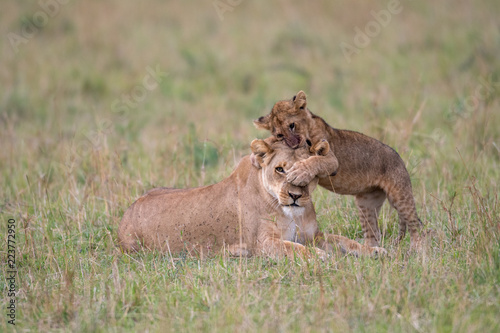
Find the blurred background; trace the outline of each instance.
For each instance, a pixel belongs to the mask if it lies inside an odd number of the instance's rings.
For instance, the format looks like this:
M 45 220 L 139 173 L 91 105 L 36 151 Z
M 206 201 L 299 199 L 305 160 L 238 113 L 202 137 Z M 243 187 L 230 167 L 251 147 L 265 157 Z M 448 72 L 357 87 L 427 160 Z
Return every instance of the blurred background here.
M 498 262 L 498 246 L 491 240 L 498 235 L 498 190 L 500 175 L 500 4 L 499 0 L 389 1 L 268 1 L 252 0 L 159 1 L 78 0 L 1 1 L 0 20 L 0 212 L 3 222 L 14 216 L 20 228 L 18 251 L 22 259 L 20 300 L 25 326 L 40 330 L 68 325 L 91 330 L 118 317 L 138 319 L 132 313 L 152 313 L 151 304 L 164 304 L 163 318 L 184 318 L 188 326 L 198 304 L 171 302 L 159 297 L 163 290 L 149 289 L 147 270 L 131 267 L 128 257 L 117 255 L 115 244 L 117 226 L 125 209 L 140 195 L 155 186 L 192 187 L 214 183 L 229 175 L 254 139 L 267 137 L 269 133 L 255 129 L 251 121 L 269 112 L 274 103 L 304 90 L 308 97 L 308 107 L 334 127 L 358 131 L 378 139 L 398 150 L 411 174 L 419 214 L 426 225 L 436 230 L 440 259 L 435 260 L 437 273 L 421 283 L 436 287 L 420 294 L 422 301 L 386 308 L 376 320 L 383 327 L 401 317 L 423 320 L 425 332 L 441 322 L 427 312 L 428 301 L 455 324 L 468 316 L 476 298 L 486 300 L 477 308 L 481 316 L 487 308 L 492 319 L 499 312 L 489 303 L 490 289 L 477 289 L 468 278 L 448 295 L 457 295 L 457 308 L 448 305 L 448 297 L 433 297 L 450 284 L 443 279 L 449 268 L 458 280 L 476 259 L 479 278 Z M 322 229 L 356 239 L 363 238 L 353 200 L 317 189 L 314 200 Z M 318 323 L 345 319 L 363 326 L 378 300 L 366 295 L 346 295 L 346 303 L 364 314 L 344 313 L 319 318 Z M 397 215 L 385 204 L 380 221 L 385 237 L 392 239 L 397 231 Z M 389 279 L 375 294 L 397 302 L 404 290 L 393 291 L 393 285 L 405 286 L 408 281 L 397 283 Z M 254 301 L 236 297 L 241 314 L 252 312 Z M 234 292 L 223 293 L 230 284 L 221 278 L 220 299 L 233 300 Z M 253 276 L 247 284 L 237 284 L 249 295 L 256 291 Z M 407 264 L 394 263 L 395 276 L 415 276 L 398 274 Z M 273 298 L 255 315 L 265 317 Z M 295 310 L 295 286 L 287 303 Z M 345 269 L 357 276 L 358 262 Z M 207 315 L 225 322 L 216 312 L 207 311 Z M 190 295 L 181 282 L 178 292 Z M 87 308 L 74 308 L 75 304 L 92 304 Z M 373 276 L 382 276 L 375 263 Z M 492 281 L 494 272 L 483 279 Z M 200 286 L 200 300 L 206 291 Z M 293 311 L 288 323 L 296 320 Z M 335 269 L 327 274 L 335 279 Z M 231 269 L 226 278 L 232 281 Z
M 498 1 L 469 2 L 465 1 L 389 1 L 316 1 L 312 3 L 297 1 L 152 1 L 139 3 L 130 1 L 48 1 L 44 2 L 4 1 L 0 15 L 1 44 L 0 93 L 0 116 L 2 201 L 15 205 L 28 200 L 24 195 L 29 181 L 43 198 L 46 188 L 54 196 L 82 202 L 89 197 L 101 197 L 115 220 L 132 199 L 153 186 L 196 186 L 215 182 L 228 175 L 242 155 L 248 154 L 250 140 L 269 135 L 254 128 L 252 120 L 268 112 L 277 100 L 288 99 L 301 89 L 308 94 L 309 108 L 334 127 L 356 130 L 383 141 L 396 149 L 408 165 L 420 205 L 426 205 L 427 193 L 460 192 L 466 179 L 477 178 L 486 191 L 497 186 L 499 155 L 500 26 Z

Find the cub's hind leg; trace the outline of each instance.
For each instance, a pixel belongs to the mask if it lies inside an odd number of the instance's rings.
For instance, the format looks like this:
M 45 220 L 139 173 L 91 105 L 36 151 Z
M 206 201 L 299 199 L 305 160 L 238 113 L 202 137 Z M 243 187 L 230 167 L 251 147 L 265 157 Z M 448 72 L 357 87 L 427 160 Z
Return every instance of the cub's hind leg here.
M 359 212 L 360 220 L 364 235 L 365 240 L 364 244 L 370 247 L 378 247 L 381 236 L 378 224 L 378 216 L 381 208 L 386 198 L 386 193 L 382 190 L 374 190 L 376 191 L 356 195 L 356 203 Z
M 418 250 L 421 246 L 421 238 L 420 231 L 423 225 L 417 214 L 414 197 L 412 192 L 411 185 L 405 184 L 407 186 L 394 187 L 389 191 L 387 192 L 387 196 L 390 203 L 396 210 L 399 216 L 400 226 L 398 241 L 399 242 L 404 238 L 407 228 L 411 238 L 411 247 Z

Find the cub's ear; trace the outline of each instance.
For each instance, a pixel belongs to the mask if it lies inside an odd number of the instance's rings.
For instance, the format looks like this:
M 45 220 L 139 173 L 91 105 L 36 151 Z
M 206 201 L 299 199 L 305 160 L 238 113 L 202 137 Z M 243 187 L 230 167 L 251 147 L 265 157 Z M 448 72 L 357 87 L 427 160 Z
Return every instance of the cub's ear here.
M 307 105 L 306 95 L 303 91 L 299 91 L 296 96 L 293 97 L 293 101 L 295 109 L 298 110 L 305 110 Z
M 252 153 L 251 158 L 252 164 L 256 167 L 260 169 L 261 168 L 263 163 L 264 163 L 264 160 L 263 160 L 266 155 L 270 154 L 274 151 L 273 150 L 264 140 L 256 139 L 252 141 L 251 146 Z
M 310 148 L 310 152 L 313 153 L 314 153 L 319 156 L 326 156 L 330 150 L 330 146 L 328 142 L 328 141 L 323 139 L 312 147 Z
M 263 116 L 253 121 L 254 125 L 259 129 L 271 130 L 271 127 L 270 114 L 266 116 Z

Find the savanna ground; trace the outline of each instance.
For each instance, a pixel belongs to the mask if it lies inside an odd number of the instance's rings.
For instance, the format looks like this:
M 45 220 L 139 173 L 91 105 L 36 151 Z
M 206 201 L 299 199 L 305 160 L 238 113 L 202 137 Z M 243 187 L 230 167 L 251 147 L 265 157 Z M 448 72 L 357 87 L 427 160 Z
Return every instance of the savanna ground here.
M 16 327 L 7 323 L 8 286 L 4 277 L 0 282 L 2 304 L 0 331 L 185 331 L 317 331 L 492 332 L 500 330 L 500 204 L 498 195 L 500 172 L 500 1 L 404 1 L 379 30 L 371 13 L 389 9 L 388 2 L 356 1 L 275 2 L 243 1 L 219 15 L 211 1 L 185 2 L 132 2 L 72 1 L 51 9 L 54 14 L 44 22 L 38 2 L 3 1 L 0 16 L 0 181 L 1 263 L 2 277 L 7 275 L 7 220 L 16 220 Z M 410 254 L 408 237 L 399 247 L 392 245 L 398 231 L 398 215 L 385 203 L 379 220 L 390 257 L 379 261 L 335 254 L 327 261 L 235 259 L 222 255 L 206 260 L 155 253 L 123 254 L 116 248 L 116 231 L 123 212 L 139 195 L 156 186 L 191 187 L 217 182 L 229 174 L 254 138 L 268 135 L 254 128 L 251 120 L 268 112 L 275 101 L 288 98 L 301 89 L 308 94 L 310 110 L 324 117 L 332 126 L 360 131 L 392 146 L 400 153 L 411 175 L 418 211 L 426 226 L 437 232 L 423 254 Z M 353 199 L 317 189 L 314 198 L 321 229 L 357 239 L 363 238 Z M 339 45 L 363 46 L 347 60 Z M 356 37 L 355 29 L 371 29 L 369 42 Z M 12 48 L 8 33 L 24 38 Z M 41 29 L 29 30 L 35 18 L 45 23 Z M 159 84 L 147 77 L 157 70 Z

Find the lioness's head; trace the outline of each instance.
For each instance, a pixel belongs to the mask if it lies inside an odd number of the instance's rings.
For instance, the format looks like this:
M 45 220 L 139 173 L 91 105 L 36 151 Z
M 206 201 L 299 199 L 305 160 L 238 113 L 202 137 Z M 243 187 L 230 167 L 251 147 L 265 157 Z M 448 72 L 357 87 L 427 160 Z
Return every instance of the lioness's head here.
M 302 144 L 295 149 L 290 148 L 283 142 L 272 137 L 265 140 L 254 140 L 251 144 L 251 148 L 253 153 L 251 157 L 252 163 L 255 167 L 261 169 L 262 184 L 268 193 L 277 200 L 280 206 L 296 210 L 298 214 L 311 199 L 310 195 L 318 183 L 318 177 L 306 186 L 300 187 L 287 182 L 287 171 L 292 167 L 294 163 L 300 160 L 305 159 L 312 155 L 319 155 L 323 156 L 327 154 L 329 150 L 329 145 L 327 141 L 323 140 L 312 147 Z
M 307 102 L 305 93 L 303 91 L 299 91 L 296 96 L 295 96 L 289 100 L 280 101 L 275 104 L 269 114 L 261 117 L 254 121 L 255 126 L 258 128 L 269 130 L 276 139 L 284 141 L 290 148 L 296 148 L 305 141 L 310 145 L 309 136 L 309 118 L 312 118 L 312 114 L 307 109 Z

